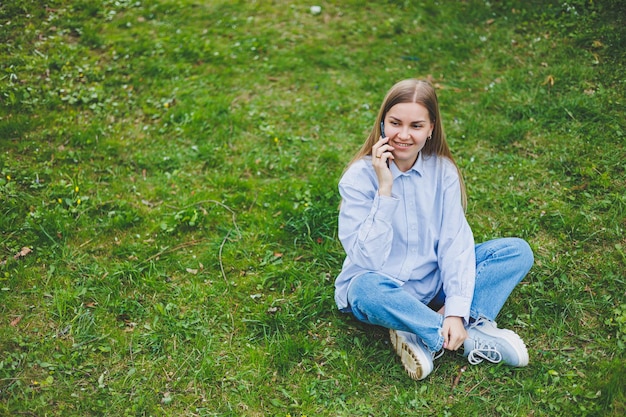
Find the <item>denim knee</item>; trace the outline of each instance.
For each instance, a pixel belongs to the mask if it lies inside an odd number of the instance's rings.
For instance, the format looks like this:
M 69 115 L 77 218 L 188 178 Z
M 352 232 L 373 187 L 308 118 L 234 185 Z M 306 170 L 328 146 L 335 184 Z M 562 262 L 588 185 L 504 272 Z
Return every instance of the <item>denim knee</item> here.
M 477 245 L 477 263 L 490 258 L 499 259 L 507 258 L 511 259 L 515 259 L 515 264 L 522 270 L 528 271 L 532 266 L 534 262 L 534 256 L 530 245 L 523 239 L 515 237 L 508 237 L 506 238 L 500 238 L 485 242 Z
M 514 248 L 517 255 L 520 259 L 520 267 L 527 271 L 531 268 L 534 263 L 534 255 L 532 250 L 530 246 L 524 239 L 518 238 L 507 238 L 508 243 Z
M 348 291 L 348 302 L 351 307 L 353 313 L 359 320 L 366 321 L 367 312 L 379 307 L 381 300 L 380 296 L 381 292 L 381 288 L 390 286 L 384 282 L 379 275 L 372 273 L 368 273 L 354 278 L 350 284 Z

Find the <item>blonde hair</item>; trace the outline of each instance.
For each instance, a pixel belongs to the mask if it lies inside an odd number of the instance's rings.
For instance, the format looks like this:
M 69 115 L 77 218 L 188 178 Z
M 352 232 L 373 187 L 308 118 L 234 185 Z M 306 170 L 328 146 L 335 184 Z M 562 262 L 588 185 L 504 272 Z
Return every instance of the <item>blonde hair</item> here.
M 426 143 L 421 151 L 423 155 L 434 155 L 446 157 L 454 164 L 458 171 L 463 208 L 467 208 L 467 196 L 462 174 L 452 155 L 446 140 L 441 118 L 437 96 L 434 88 L 428 81 L 415 79 L 408 79 L 396 83 L 387 93 L 380 108 L 374 126 L 365 142 L 349 163 L 348 167 L 365 156 L 371 155 L 372 147 L 379 139 L 381 135 L 380 125 L 389 110 L 398 103 L 416 103 L 422 105 L 428 110 L 431 122 L 434 126 L 432 136 Z

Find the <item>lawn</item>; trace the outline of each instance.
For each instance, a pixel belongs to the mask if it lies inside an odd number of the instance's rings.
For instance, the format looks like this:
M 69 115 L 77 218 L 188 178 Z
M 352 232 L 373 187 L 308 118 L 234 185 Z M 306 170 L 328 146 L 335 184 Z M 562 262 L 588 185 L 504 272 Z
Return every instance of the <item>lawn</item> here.
M 626 414 L 626 68 L 626 14 L 621 0 L 515 1 L 357 1 L 321 2 L 160 0 L 11 0 L 0 2 L 0 415 L 13 416 L 550 416 L 621 416 Z M 532 245 L 536 264 L 504 308 L 497 322 L 518 332 L 529 347 L 530 365 L 524 368 L 471 364 L 453 352 L 436 361 L 433 374 L 419 383 L 408 378 L 391 348 L 386 330 L 364 325 L 335 309 L 332 285 L 345 257 L 336 233 L 339 176 L 372 127 L 385 91 L 397 81 L 408 77 L 427 78 L 437 87 L 448 140 L 468 186 L 468 218 L 477 240 L 519 235 Z

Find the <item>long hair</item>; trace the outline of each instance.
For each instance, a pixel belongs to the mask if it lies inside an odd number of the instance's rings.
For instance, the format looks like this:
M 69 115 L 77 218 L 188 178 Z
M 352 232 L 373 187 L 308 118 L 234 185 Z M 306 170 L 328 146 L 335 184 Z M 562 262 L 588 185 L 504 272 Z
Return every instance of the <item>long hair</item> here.
M 431 139 L 427 141 L 420 153 L 426 156 L 436 155 L 448 158 L 457 168 L 461 190 L 462 203 L 465 210 L 467 206 L 467 196 L 462 174 L 452 155 L 446 139 L 441 118 L 437 96 L 434 88 L 428 81 L 413 79 L 407 79 L 397 83 L 389 90 L 384 99 L 373 127 L 365 142 L 349 163 L 348 167 L 364 157 L 371 154 L 373 145 L 378 141 L 381 135 L 380 125 L 389 110 L 398 103 L 416 103 L 425 107 L 428 111 L 431 122 L 434 126 Z

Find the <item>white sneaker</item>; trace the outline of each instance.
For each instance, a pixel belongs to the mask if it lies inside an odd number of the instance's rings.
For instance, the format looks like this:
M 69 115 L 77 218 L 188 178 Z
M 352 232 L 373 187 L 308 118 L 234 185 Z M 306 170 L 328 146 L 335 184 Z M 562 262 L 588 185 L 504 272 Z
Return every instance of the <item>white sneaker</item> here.
M 433 371 L 433 359 L 440 357 L 430 352 L 430 351 L 415 334 L 407 332 L 390 329 L 390 338 L 394 349 L 399 356 L 405 369 L 411 378 L 415 380 L 421 380 L 427 377 Z
M 475 365 L 485 360 L 495 363 L 502 362 L 510 366 L 521 367 L 528 365 L 529 361 L 528 351 L 523 341 L 515 332 L 505 329 L 499 329 L 496 323 L 484 318 L 479 318 L 467 329 L 468 337 L 464 343 L 464 356 L 467 357 L 470 364 Z

